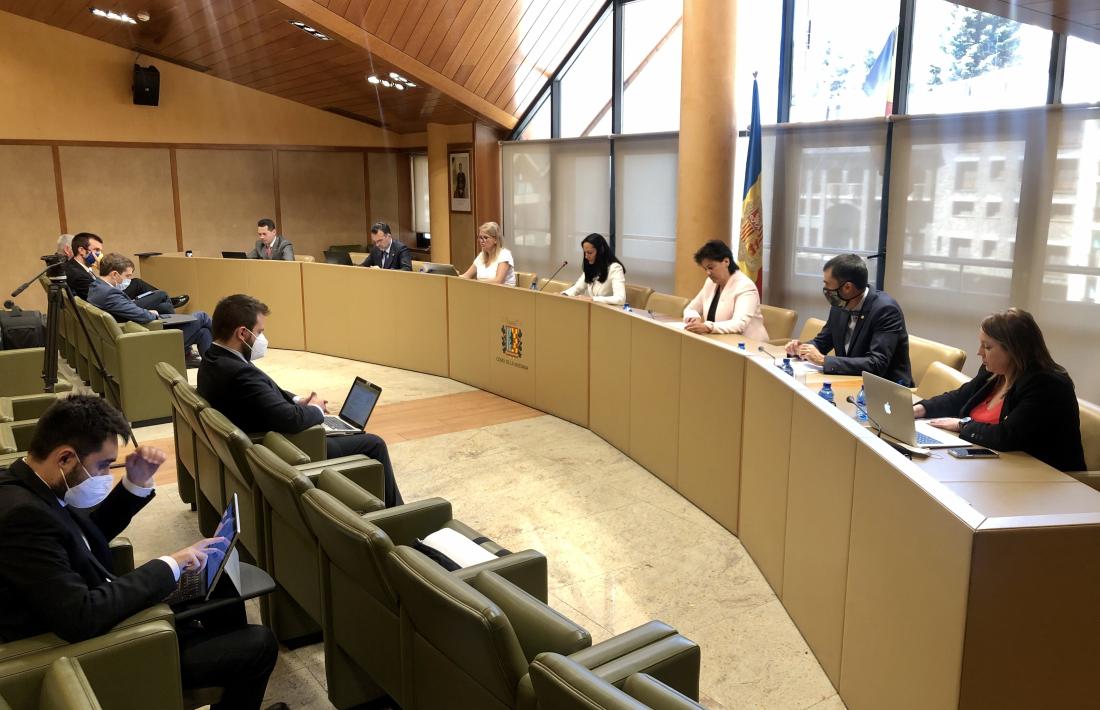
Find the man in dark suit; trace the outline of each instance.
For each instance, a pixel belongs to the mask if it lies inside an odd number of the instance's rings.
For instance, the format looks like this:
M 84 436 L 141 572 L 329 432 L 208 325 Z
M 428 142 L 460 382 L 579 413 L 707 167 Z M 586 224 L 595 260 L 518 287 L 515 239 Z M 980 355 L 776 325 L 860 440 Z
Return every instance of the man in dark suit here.
M 162 451 L 142 446 L 125 458 L 126 474 L 112 490 L 110 466 L 118 454 L 118 436 L 128 436 L 129 426 L 122 414 L 98 397 L 75 395 L 57 401 L 39 420 L 26 456 L 0 475 L 0 644 L 51 631 L 70 643 L 100 635 L 132 615 L 159 602 L 175 590 L 181 572 L 201 570 L 214 539 L 205 539 L 174 553 L 148 561 L 120 577 L 112 574 L 109 540 L 123 532 L 134 516 L 154 498 L 153 476 L 166 457 Z M 201 624 L 177 625 L 183 687 L 225 687 L 223 698 L 214 708 L 259 708 L 278 653 L 277 642 L 268 628 L 246 625 L 243 604 L 237 604 L 235 614 L 208 615 Z
M 58 253 L 68 256 L 65 266 L 65 272 L 69 283 L 75 294 L 84 300 L 88 300 L 88 290 L 95 280 L 97 265 L 103 254 L 103 241 L 98 235 L 83 232 L 73 236 L 63 234 L 58 243 Z M 189 300 L 189 296 L 185 295 L 174 297 L 139 278 L 130 278 L 122 291 L 143 309 L 156 311 L 162 315 L 175 314 L 175 308 L 183 307 Z
M 109 313 L 119 322 L 127 322 L 148 323 L 160 316 L 156 311 L 144 309 L 137 305 L 124 291 L 127 281 L 132 277 L 134 266 L 132 261 L 124 255 L 111 253 L 105 256 L 99 261 L 100 278 L 95 280 L 89 289 L 87 299 L 89 303 Z M 196 311 L 190 315 L 194 317 L 194 321 L 182 324 L 180 328 L 183 334 L 185 355 L 189 366 L 197 367 L 202 354 L 209 348 L 212 341 L 210 316 L 202 311 Z M 190 355 L 191 345 L 197 346 L 198 357 Z
M 411 271 L 411 254 L 407 246 L 400 242 L 393 239 L 389 225 L 383 222 L 377 222 L 371 228 L 372 248 L 368 257 L 361 265 L 365 267 L 387 269 Z
M 273 220 L 265 218 L 259 220 L 257 224 L 257 241 L 253 249 L 246 256 L 251 259 L 295 261 L 293 245 L 276 231 L 276 226 Z
M 327 403 L 314 392 L 304 397 L 284 390 L 253 363 L 266 353 L 267 341 L 264 335 L 266 317 L 270 311 L 265 304 L 248 295 L 236 294 L 224 298 L 217 304 L 213 316 L 214 343 L 204 356 L 198 372 L 197 388 L 200 395 L 244 432 L 274 432 L 294 434 L 323 422 Z M 386 442 L 373 433 L 326 437 L 326 454 L 329 459 L 362 453 L 382 464 L 385 476 L 385 505 L 389 507 L 403 503 L 394 475 Z
M 786 345 L 787 353 L 823 367 L 824 374 L 858 375 L 865 371 L 907 386 L 913 386 L 906 327 L 903 313 L 895 300 L 887 294 L 868 285 L 868 271 L 865 261 L 857 254 L 841 254 L 829 260 L 823 269 L 823 294 L 832 306 L 825 326 L 810 344 L 794 340 Z

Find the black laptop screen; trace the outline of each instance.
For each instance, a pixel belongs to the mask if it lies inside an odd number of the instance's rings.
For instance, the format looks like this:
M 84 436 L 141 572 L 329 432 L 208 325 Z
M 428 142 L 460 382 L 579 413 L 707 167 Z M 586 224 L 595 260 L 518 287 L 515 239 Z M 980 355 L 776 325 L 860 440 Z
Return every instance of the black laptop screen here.
M 381 394 L 381 388 L 361 378 L 356 378 L 346 399 L 340 413 L 343 418 L 361 428 L 365 426 Z

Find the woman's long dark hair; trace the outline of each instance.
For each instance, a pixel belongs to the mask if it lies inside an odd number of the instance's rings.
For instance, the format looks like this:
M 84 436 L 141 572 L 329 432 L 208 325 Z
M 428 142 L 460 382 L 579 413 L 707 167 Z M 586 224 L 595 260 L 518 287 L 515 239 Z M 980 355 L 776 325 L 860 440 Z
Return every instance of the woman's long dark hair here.
M 981 330 L 989 337 L 1001 344 L 1005 349 L 1012 361 L 1017 379 L 1026 374 L 1037 371 L 1054 372 L 1064 372 L 1063 368 L 1054 361 L 1048 349 L 1041 331 L 1032 315 L 1027 311 L 1017 308 L 1010 309 L 987 316 L 981 323 Z
M 587 260 L 583 260 L 583 270 L 585 282 L 591 283 L 595 280 L 602 283 L 607 281 L 609 268 L 612 263 L 622 264 L 611 252 L 609 245 L 603 236 L 597 233 L 592 233 L 585 237 L 581 242 L 583 250 L 583 244 L 588 243 L 596 249 L 596 258 L 594 264 L 589 264 Z

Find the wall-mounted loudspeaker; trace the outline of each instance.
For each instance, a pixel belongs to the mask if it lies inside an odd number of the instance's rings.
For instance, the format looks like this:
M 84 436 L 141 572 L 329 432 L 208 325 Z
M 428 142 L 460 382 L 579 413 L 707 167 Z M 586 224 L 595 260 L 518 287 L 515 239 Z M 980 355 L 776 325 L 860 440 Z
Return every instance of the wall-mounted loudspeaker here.
M 133 103 L 137 105 L 158 106 L 159 102 L 160 75 L 158 69 L 152 65 L 145 67 L 135 64 L 133 72 L 133 81 L 132 85 Z

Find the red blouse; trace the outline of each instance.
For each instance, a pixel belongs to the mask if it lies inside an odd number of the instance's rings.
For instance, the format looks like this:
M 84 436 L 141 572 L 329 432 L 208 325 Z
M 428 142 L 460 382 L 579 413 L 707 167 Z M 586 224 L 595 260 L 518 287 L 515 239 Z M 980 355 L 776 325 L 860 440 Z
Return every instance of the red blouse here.
M 991 396 L 973 408 L 970 413 L 971 421 L 987 424 L 999 424 L 1004 401 L 1003 398 L 999 401 L 991 408 L 988 407 L 988 403 L 994 396 L 992 393 Z

